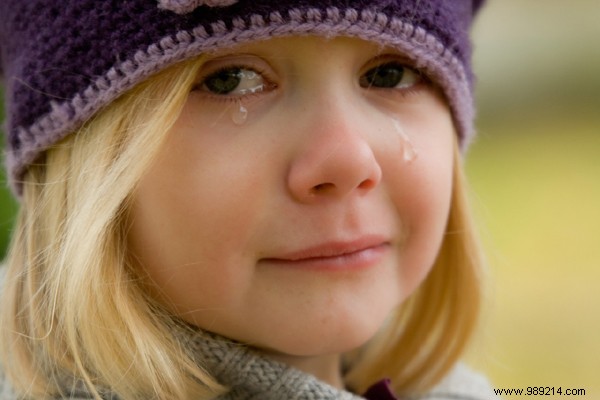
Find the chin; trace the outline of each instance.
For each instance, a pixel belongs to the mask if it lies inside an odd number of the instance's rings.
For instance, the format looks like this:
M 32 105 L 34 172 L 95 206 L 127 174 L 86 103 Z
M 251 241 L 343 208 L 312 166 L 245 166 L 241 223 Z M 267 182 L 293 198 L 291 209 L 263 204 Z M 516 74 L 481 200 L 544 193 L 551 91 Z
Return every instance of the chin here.
M 305 357 L 346 353 L 362 346 L 374 337 L 385 323 L 389 312 L 384 313 L 373 313 L 366 318 L 357 318 L 356 314 L 342 318 L 337 318 L 333 321 L 324 321 L 317 323 L 307 323 L 293 330 L 281 331 L 270 338 L 269 343 L 266 347 L 275 352 L 292 356 Z

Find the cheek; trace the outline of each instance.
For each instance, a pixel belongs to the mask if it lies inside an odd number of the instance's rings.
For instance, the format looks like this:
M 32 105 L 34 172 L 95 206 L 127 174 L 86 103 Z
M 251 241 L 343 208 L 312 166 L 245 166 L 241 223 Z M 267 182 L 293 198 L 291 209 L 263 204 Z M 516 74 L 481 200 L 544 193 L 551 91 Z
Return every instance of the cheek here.
M 396 161 L 393 168 L 388 168 L 389 173 L 386 181 L 404 237 L 400 252 L 400 269 L 399 274 L 402 296 L 406 299 L 425 278 L 434 264 L 446 231 L 447 221 L 450 209 L 453 180 L 453 131 L 450 124 L 438 130 L 437 137 L 431 137 L 431 144 L 422 139 L 413 141 L 418 152 L 417 158 L 409 163 Z
M 412 210 L 411 214 L 405 216 L 403 221 L 406 231 L 406 240 L 401 262 L 402 268 L 401 272 L 403 289 L 403 294 L 410 295 L 429 273 L 436 259 L 444 237 L 446 233 L 447 219 L 449 214 L 451 185 L 440 181 L 440 186 L 436 186 L 434 191 L 425 187 L 420 190 L 418 195 L 406 200 L 406 208 Z
M 248 268 L 240 268 L 252 256 L 253 242 L 262 219 L 264 207 L 260 206 L 268 196 L 265 186 L 266 179 L 253 168 L 253 161 L 234 152 L 206 152 L 206 146 L 198 146 L 204 150 L 200 152 L 193 150 L 196 146 L 182 148 L 174 141 L 168 145 L 138 187 L 131 210 L 132 225 L 129 236 L 130 246 L 139 265 L 151 279 L 154 292 L 183 314 L 194 308 L 207 308 L 234 304 L 238 301 L 236 295 L 246 292 L 245 284 L 251 280 L 244 276 L 252 271 Z

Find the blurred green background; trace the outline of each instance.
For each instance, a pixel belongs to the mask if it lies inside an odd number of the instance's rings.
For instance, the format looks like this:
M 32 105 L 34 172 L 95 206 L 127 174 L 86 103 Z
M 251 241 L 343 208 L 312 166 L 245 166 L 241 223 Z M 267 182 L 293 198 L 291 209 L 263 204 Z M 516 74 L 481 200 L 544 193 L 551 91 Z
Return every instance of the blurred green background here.
M 484 320 L 482 341 L 473 348 L 475 362 L 487 372 L 496 388 L 525 388 L 529 386 L 547 386 L 586 390 L 586 399 L 600 399 L 600 210 L 600 0 L 489 0 L 474 29 L 475 51 L 475 68 L 478 74 L 479 135 L 467 158 L 468 174 L 490 264 L 490 303 Z M 545 399 L 562 396 L 540 396 Z
M 0 168 L 0 263 L 4 258 L 14 220 L 17 209 L 17 203 L 11 195 L 6 182 L 6 176 L 4 168 Z M 2 140 L 0 140 L 0 149 L 2 152 L 2 165 L 4 165 L 4 151 L 3 151 L 5 139 L 4 132 L 0 129 Z M 0 106 L 0 119 L 0 123 L 4 121 L 4 108 Z M 4 97 L 1 85 L 0 88 L 0 105 L 2 104 Z
M 474 66 L 479 78 L 477 97 L 479 106 L 478 137 L 467 156 L 467 171 L 472 184 L 473 198 L 489 260 L 489 303 L 483 320 L 483 334 L 473 348 L 471 361 L 485 371 L 496 388 L 522 388 L 540 386 L 585 389 L 587 394 L 579 398 L 600 399 L 600 215 L 600 0 L 489 0 L 474 28 L 475 54 Z M 16 206 L 7 191 L 0 191 L 0 258 L 3 257 Z

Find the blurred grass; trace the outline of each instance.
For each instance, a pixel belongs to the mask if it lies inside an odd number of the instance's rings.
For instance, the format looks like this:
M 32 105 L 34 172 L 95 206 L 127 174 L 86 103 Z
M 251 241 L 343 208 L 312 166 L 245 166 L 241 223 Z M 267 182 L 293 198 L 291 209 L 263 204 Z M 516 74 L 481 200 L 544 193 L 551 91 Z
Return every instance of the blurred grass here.
M 569 118 L 560 115 L 505 123 L 496 120 L 480 122 L 480 136 L 468 155 L 467 169 L 474 193 L 475 207 L 483 228 L 492 281 L 490 294 L 491 302 L 485 321 L 484 353 L 477 356 L 496 388 L 525 388 L 529 386 L 542 386 L 586 389 L 587 398 L 600 398 L 600 293 L 597 287 L 600 280 L 600 118 L 592 116 Z

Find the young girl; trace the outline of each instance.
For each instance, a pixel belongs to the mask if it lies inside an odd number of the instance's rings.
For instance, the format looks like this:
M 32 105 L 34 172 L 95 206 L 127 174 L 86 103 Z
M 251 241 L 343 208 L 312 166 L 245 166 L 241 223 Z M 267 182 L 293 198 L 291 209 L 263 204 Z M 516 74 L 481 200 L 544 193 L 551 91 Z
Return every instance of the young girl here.
M 194 0 L 0 0 L 0 42 L 7 111 L 7 163 L 11 185 L 22 204 L 4 275 L 1 308 L 1 399 L 391 399 L 395 398 L 493 399 L 485 380 L 458 362 L 475 325 L 480 303 L 480 259 L 465 201 L 460 154 L 473 136 L 472 79 L 468 30 L 481 1 L 461 0 L 298 1 Z

